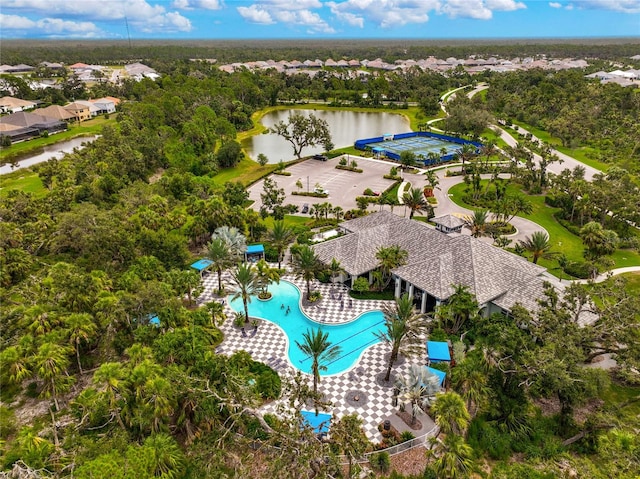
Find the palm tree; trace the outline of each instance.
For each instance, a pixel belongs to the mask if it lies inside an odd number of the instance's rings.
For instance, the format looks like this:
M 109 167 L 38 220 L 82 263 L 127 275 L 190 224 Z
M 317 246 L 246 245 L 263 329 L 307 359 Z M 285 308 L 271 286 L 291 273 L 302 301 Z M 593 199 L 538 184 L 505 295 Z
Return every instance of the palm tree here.
M 298 277 L 306 281 L 306 295 L 307 301 L 310 297 L 311 289 L 310 283 L 315 277 L 317 273 L 323 269 L 321 262 L 313 249 L 307 245 L 303 245 L 293 254 L 292 261 L 294 274 Z
M 55 410 L 59 412 L 58 396 L 70 389 L 73 383 L 73 377 L 69 376 L 68 371 L 69 361 L 68 356 L 70 348 L 46 341 L 39 347 L 34 359 L 34 371 L 43 382 L 40 395 L 44 398 L 51 398 L 55 406 Z M 51 415 L 55 446 L 58 447 L 59 443 L 54 411 L 50 404 L 49 410 Z
M 438 395 L 431 407 L 431 411 L 434 415 L 436 424 L 440 430 L 438 434 L 443 433 L 450 435 L 462 435 L 466 430 L 469 424 L 470 416 L 467 410 L 463 398 L 457 393 L 452 391 L 444 393 Z
M 153 452 L 152 477 L 161 477 L 167 479 L 173 479 L 183 476 L 185 463 L 184 456 L 179 446 L 176 442 L 170 435 L 161 433 L 153 435 L 147 438 L 144 443 L 144 448 L 150 448 Z
M 218 277 L 218 294 L 222 294 L 222 286 L 221 279 L 223 270 L 224 270 L 233 265 L 233 256 L 230 248 L 226 241 L 219 237 L 214 237 L 208 244 L 208 253 L 207 255 L 208 259 L 212 261 L 212 267 L 217 271 Z
M 427 182 L 428 186 L 432 188 L 433 189 L 441 189 L 437 186 L 439 185 L 439 180 L 435 171 L 430 169 L 431 170 L 428 170 L 424 173 L 426 182 Z
M 419 188 L 412 187 L 409 191 L 404 193 L 403 197 L 403 201 L 406 206 L 410 208 L 410 214 L 409 218 L 412 219 L 415 213 L 422 214 L 423 211 L 425 211 L 430 215 L 432 211 L 432 208 L 426 200 L 424 196 L 423 191 Z
M 488 210 L 474 210 L 473 215 L 469 215 L 465 216 L 464 221 L 466 226 L 471 230 L 472 236 L 478 238 L 486 235 L 488 222 L 488 217 L 489 213 Z
M 471 144 L 466 144 L 462 145 L 464 146 L 454 155 L 462 164 L 462 173 L 466 175 L 466 171 L 465 162 L 470 160 L 476 156 L 476 151 L 475 147 Z
M 383 274 L 386 280 L 385 283 L 385 289 L 391 281 L 391 270 L 397 267 L 407 264 L 408 258 L 408 252 L 400 247 L 399 245 L 393 245 L 388 247 L 380 247 L 376 253 L 376 258 L 379 262 L 379 267 Z
M 461 396 L 466 402 L 466 406 L 472 419 L 478 411 L 482 409 L 490 393 L 486 369 L 481 363 L 482 360 L 476 359 L 471 356 L 467 356 L 464 360 L 457 365 L 452 371 L 452 386 Z
M 279 269 L 271 268 L 267 262 L 263 259 L 262 259 L 256 263 L 256 271 L 257 279 L 261 289 L 261 293 L 268 293 L 268 287 L 271 283 L 275 283 L 279 284 L 280 278 L 281 277 Z
M 433 465 L 434 471 L 438 477 L 453 479 L 464 478 L 468 477 L 473 467 L 473 449 L 466 443 L 462 437 L 455 435 L 449 435 L 442 441 L 436 438 L 431 438 L 432 446 L 432 451 L 437 457 Z
M 339 221 L 344 215 L 344 210 L 342 207 L 338 206 L 337 206 L 333 208 L 332 212 L 335 216 L 336 220 Z
M 385 381 L 389 381 L 392 368 L 400 353 L 406 357 L 412 357 L 416 356 L 420 353 L 423 340 L 422 336 L 426 331 L 426 323 L 424 320 L 424 315 L 418 312 L 413 304 L 413 299 L 406 293 L 397 298 L 393 304 L 385 303 L 382 308 L 385 320 L 385 330 L 375 334 L 382 341 L 391 346 L 391 350 L 387 366 Z
M 123 392 L 126 388 L 127 383 L 125 370 L 122 363 L 110 362 L 102 363 L 94 374 L 93 379 L 93 383 L 104 387 L 103 394 L 107 396 L 108 407 L 112 417 L 115 417 L 119 425 L 124 429 L 126 428 L 122 420 L 121 414 L 122 404 L 124 403 Z
M 223 226 L 216 229 L 212 236 L 212 240 L 215 238 L 219 238 L 225 241 L 229 247 L 232 258 L 233 258 L 234 262 L 242 259 L 246 251 L 246 236 L 240 232 L 238 228 L 226 226 Z
M 366 450 L 369 445 L 369 441 L 364 433 L 362 429 L 363 421 L 356 413 L 344 416 L 331 427 L 331 435 L 333 441 L 347 457 L 348 463 L 347 478 L 352 478 L 352 472 L 353 460 L 359 459 Z
M 260 288 L 258 278 L 251 264 L 241 263 L 237 267 L 232 273 L 232 280 L 235 285 L 234 293 L 231 300 L 242 298 L 244 310 L 245 323 L 249 323 L 248 305 L 251 301 L 251 296 L 256 295 Z
M 546 259 L 550 259 L 558 255 L 558 252 L 550 252 L 551 245 L 549 242 L 549 238 L 546 232 L 541 231 L 537 231 L 528 236 L 525 239 L 520 241 L 521 247 L 532 254 L 532 261 L 535 265 L 540 258 Z
M 345 272 L 345 271 L 341 264 L 336 258 L 332 258 L 332 259 L 328 267 L 328 271 L 330 272 L 331 278 L 331 282 L 334 283 L 336 277 Z
M 341 349 L 339 345 L 334 345 L 328 341 L 328 332 L 323 332 L 319 329 L 314 330 L 307 330 L 303 335 L 303 339 L 302 343 L 295 341 L 299 349 L 312 360 L 313 389 L 314 395 L 317 395 L 317 386 L 320 381 L 320 371 L 328 370 L 324 363 L 329 363 L 338 358 L 341 353 Z M 316 416 L 318 413 L 318 408 L 316 403 Z
M 438 376 L 430 372 L 426 367 L 416 364 L 411 364 L 410 368 L 407 374 L 400 377 L 396 382 L 396 388 L 398 391 L 398 399 L 402 401 L 406 401 L 410 403 L 412 408 L 412 424 L 415 423 L 416 415 L 423 411 L 429 405 L 440 389 L 440 380 Z
M 64 323 L 69 332 L 69 339 L 75 350 L 78 368 L 81 374 L 83 373 L 81 364 L 79 351 L 81 342 L 88 343 L 94 338 L 97 332 L 97 327 L 91 315 L 84 313 L 75 313 L 64 318 Z
M 480 309 L 478 303 L 474 294 L 469 291 L 468 287 L 461 284 L 452 285 L 454 292 L 449 298 L 445 304 L 440 305 L 436 311 L 436 316 L 440 323 L 440 326 L 449 334 L 456 334 L 472 319 L 476 318 Z
M 269 232 L 269 240 L 278 253 L 278 269 L 282 268 L 282 256 L 289 245 L 293 240 L 295 236 L 292 229 L 287 226 L 283 220 L 273 221 L 273 227 Z

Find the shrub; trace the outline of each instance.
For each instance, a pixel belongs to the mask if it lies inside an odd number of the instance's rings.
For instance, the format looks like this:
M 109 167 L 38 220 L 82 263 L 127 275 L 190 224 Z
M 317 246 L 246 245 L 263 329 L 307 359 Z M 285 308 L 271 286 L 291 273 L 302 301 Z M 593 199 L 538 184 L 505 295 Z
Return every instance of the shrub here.
M 404 442 L 409 441 L 415 438 L 415 435 L 410 431 L 403 431 L 400 436 L 401 443 L 402 442 Z
M 370 462 L 372 467 L 375 471 L 385 473 L 389 471 L 390 465 L 390 458 L 388 452 L 381 452 L 373 454 L 370 458 Z
M 366 188 L 363 193 L 364 195 L 369 196 L 376 196 L 371 188 Z
M 347 166 L 347 162 L 346 157 L 345 159 L 344 157 L 339 160 L 339 165 L 342 166 Z
M 239 327 L 243 327 L 245 324 L 245 318 L 244 313 L 240 312 L 236 312 L 234 315 L 233 324 L 234 326 Z
M 275 399 L 279 397 L 281 392 L 281 381 L 279 375 L 273 370 L 269 369 L 262 372 L 258 377 L 256 383 L 256 388 L 263 399 Z
M 317 302 L 322 299 L 322 295 L 319 290 L 318 292 L 316 289 L 316 291 L 312 291 L 309 296 L 309 301 L 312 302 Z
M 363 277 L 358 277 L 354 282 L 352 288 L 355 292 L 359 293 L 363 293 L 367 291 L 369 291 L 370 286 L 368 281 L 367 279 Z
M 595 271 L 597 274 L 597 268 L 593 264 L 588 262 L 574 261 L 568 261 L 563 267 L 563 271 L 567 274 L 574 277 L 582 279 L 589 279 Z

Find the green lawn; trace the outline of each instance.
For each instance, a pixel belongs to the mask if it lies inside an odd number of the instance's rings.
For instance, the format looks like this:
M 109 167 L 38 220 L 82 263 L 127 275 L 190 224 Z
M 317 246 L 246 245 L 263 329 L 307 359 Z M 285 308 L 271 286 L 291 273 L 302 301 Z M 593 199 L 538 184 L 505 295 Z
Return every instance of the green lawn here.
M 299 226 L 306 226 L 307 224 L 312 218 L 307 216 L 285 215 L 284 219 L 285 225 L 290 227 Z M 262 223 L 270 230 L 274 227 L 274 220 L 272 216 L 268 216 L 268 217 L 262 220 Z
M 45 139 L 43 137 L 14 144 L 7 148 L 0 149 L 0 164 L 8 163 L 12 160 L 35 151 L 40 148 L 77 137 L 99 134 L 103 126 L 109 124 L 115 124 L 116 120 L 113 116 L 107 120 L 103 117 L 98 117 L 84 122 L 79 125 L 75 124 L 70 124 L 69 129 L 65 131 L 51 135 Z
M 560 209 L 552 208 L 545 204 L 543 195 L 526 195 L 533 206 L 533 212 L 529 215 L 521 215 L 527 219 L 532 220 L 544 228 L 549 233 L 550 241 L 553 246 L 551 250 L 561 252 L 571 261 L 583 261 L 582 255 L 584 248 L 581 239 L 567 230 L 555 220 L 553 214 Z M 611 257 L 615 263 L 614 268 L 640 265 L 640 253 L 628 250 L 618 250 Z M 465 183 L 461 183 L 452 187 L 448 192 L 452 201 L 463 207 L 473 209 L 475 208 L 462 200 L 466 187 Z M 560 277 L 566 277 L 560 269 L 557 261 L 541 259 L 538 264 L 549 269 L 551 273 Z M 522 192 L 520 187 L 510 183 L 507 188 L 508 193 Z M 488 180 L 483 180 L 481 185 L 486 186 Z
M 611 166 L 593 159 L 588 155 L 595 152 L 594 148 L 585 147 L 571 148 L 563 147 L 560 139 L 552 136 L 546 131 L 519 121 L 514 121 L 512 122 L 524 128 L 543 141 L 561 152 L 574 158 L 579 161 L 600 171 L 605 171 Z M 517 132 L 510 130 L 511 134 L 512 132 L 517 139 Z
M 37 174 L 29 169 L 23 169 L 4 175 L 0 176 L 0 197 L 5 195 L 12 190 L 20 190 L 26 193 L 33 193 L 35 197 L 41 197 L 46 194 L 46 190 L 43 186 L 41 181 Z
M 248 186 L 264 177 L 275 170 L 278 165 L 274 164 L 268 164 L 263 167 L 245 156 L 236 167 L 224 169 L 213 177 L 213 181 L 219 185 L 224 185 L 227 181 L 242 182 L 244 186 Z

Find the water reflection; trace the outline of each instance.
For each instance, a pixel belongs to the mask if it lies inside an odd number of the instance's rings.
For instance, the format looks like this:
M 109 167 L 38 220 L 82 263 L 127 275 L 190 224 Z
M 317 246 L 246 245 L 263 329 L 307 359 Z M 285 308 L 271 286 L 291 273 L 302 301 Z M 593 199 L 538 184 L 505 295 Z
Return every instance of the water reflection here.
M 407 118 L 400 114 L 381 112 L 366 112 L 286 109 L 270 112 L 263 117 L 262 122 L 264 126 L 269 127 L 282 120 L 286 122 L 290 114 L 297 112 L 306 115 L 312 113 L 317 117 L 327 121 L 335 148 L 340 148 L 349 146 L 359 139 L 380 136 L 386 133 L 401 133 L 410 131 L 409 122 Z M 289 161 L 295 158 L 291 144 L 280 136 L 273 134 L 263 134 L 251 137 L 243 141 L 242 146 L 250 157 L 255 160 L 260 153 L 266 155 L 270 163 L 277 163 L 281 160 Z M 304 148 L 302 152 L 304 156 L 324 152 L 322 146 Z

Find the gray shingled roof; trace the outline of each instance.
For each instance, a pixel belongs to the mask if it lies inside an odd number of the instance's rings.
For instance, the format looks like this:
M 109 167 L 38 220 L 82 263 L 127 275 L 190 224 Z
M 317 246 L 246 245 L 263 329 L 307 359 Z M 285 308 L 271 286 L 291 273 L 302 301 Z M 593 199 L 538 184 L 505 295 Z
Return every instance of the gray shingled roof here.
M 541 294 L 543 280 L 538 277 L 546 270 L 518 256 L 469 236 L 451 236 L 435 230 L 420 222 L 403 218 L 386 211 L 382 211 L 345 222 L 341 225 L 350 234 L 312 246 L 322 261 L 328 263 L 334 258 L 340 261 L 346 272 L 352 275 L 359 275 L 376 268 L 378 263 L 374 255 L 381 246 L 397 245 L 408 251 L 408 264 L 392 270 L 395 274 L 441 300 L 445 300 L 454 292 L 452 285 L 457 284 L 467 285 L 481 305 L 490 301 L 507 310 L 518 301 L 526 307 L 536 305 L 535 300 Z
M 466 222 L 464 220 L 451 214 L 446 214 L 448 215 L 444 215 L 432 218 L 431 220 L 434 224 L 445 226 L 446 228 L 453 229 L 463 226 Z

